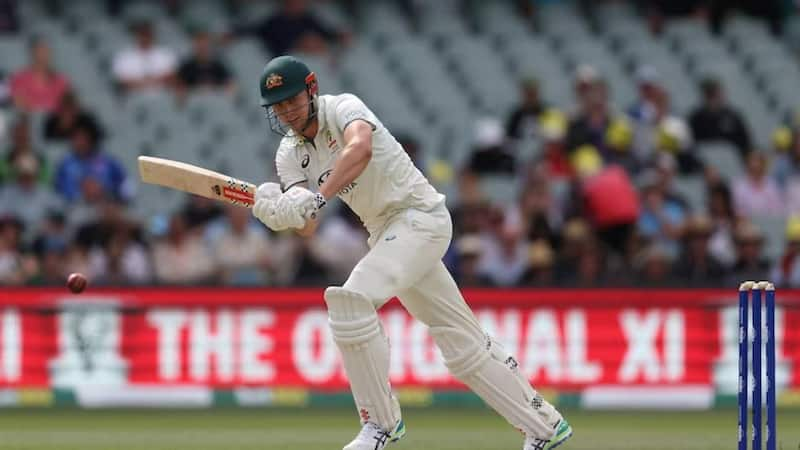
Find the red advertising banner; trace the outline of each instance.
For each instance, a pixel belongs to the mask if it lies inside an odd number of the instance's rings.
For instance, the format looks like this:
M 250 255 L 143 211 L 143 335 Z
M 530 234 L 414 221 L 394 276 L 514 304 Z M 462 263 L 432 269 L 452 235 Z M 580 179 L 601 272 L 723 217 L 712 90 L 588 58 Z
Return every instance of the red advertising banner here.
M 83 385 L 196 385 L 216 387 L 301 387 L 319 390 L 340 390 L 348 387 L 335 345 L 330 336 L 321 290 L 155 289 L 127 290 L 96 290 L 80 295 L 68 295 L 59 290 L 5 290 L 0 293 L 0 387 L 73 387 Z M 576 391 L 595 386 L 663 387 L 700 385 L 724 392 L 735 392 L 737 367 L 737 311 L 735 290 L 466 290 L 465 295 L 484 327 L 517 357 L 522 371 L 538 386 Z M 448 373 L 424 325 L 410 317 L 395 301 L 379 311 L 392 346 L 390 375 L 394 386 L 460 388 Z M 777 328 L 778 382 L 781 388 L 797 388 L 800 380 L 800 291 L 778 292 Z

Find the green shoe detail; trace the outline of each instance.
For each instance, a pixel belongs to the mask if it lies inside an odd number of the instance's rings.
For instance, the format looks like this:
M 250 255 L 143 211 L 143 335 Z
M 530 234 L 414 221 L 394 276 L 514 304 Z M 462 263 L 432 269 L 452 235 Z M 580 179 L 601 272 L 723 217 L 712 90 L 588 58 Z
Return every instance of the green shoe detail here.
M 389 442 L 396 442 L 406 435 L 406 428 L 402 419 L 401 419 L 395 427 L 393 431 L 390 433 Z
M 554 436 L 548 443 L 543 450 L 549 450 L 558 447 L 562 444 L 572 436 L 573 432 L 572 428 L 567 421 L 568 420 L 562 418 L 559 424 L 556 432 Z

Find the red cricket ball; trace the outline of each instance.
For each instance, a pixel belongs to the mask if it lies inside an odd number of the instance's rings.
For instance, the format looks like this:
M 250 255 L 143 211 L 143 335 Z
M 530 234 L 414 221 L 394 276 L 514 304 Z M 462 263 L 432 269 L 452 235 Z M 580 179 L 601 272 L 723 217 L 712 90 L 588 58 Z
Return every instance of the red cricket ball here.
M 76 294 L 82 292 L 86 287 L 88 283 L 87 278 L 83 274 L 79 273 L 73 273 L 68 276 L 67 282 L 67 286 L 71 292 Z

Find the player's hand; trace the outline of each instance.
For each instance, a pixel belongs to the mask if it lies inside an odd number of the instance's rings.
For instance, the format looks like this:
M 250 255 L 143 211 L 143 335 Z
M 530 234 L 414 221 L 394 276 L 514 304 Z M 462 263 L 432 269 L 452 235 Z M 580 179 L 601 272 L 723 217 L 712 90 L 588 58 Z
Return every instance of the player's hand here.
M 256 201 L 252 211 L 254 216 L 267 226 L 274 231 L 281 231 L 290 228 L 301 228 L 305 226 L 305 219 L 292 201 L 284 194 L 275 199 L 267 198 L 261 198 Z
M 282 192 L 279 183 L 267 182 L 258 186 L 255 194 L 254 201 L 256 202 L 262 199 L 266 199 L 275 201 L 281 196 Z
M 315 218 L 318 211 L 325 206 L 326 202 L 323 196 L 319 193 L 315 193 L 303 187 L 295 187 L 283 194 L 294 203 L 303 217 Z

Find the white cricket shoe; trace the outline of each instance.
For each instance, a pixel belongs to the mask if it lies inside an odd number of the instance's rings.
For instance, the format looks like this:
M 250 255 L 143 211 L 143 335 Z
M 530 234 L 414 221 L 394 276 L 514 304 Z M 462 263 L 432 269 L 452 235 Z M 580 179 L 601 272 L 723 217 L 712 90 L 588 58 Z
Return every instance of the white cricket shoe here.
M 388 432 L 379 427 L 378 425 L 371 422 L 367 422 L 354 440 L 344 447 L 343 450 L 382 450 L 388 443 L 397 441 L 405 435 L 405 428 L 404 423 L 401 419 L 392 431 Z
M 556 426 L 556 432 L 550 440 L 545 440 L 532 437 L 526 437 L 525 444 L 524 442 L 523 450 L 549 450 L 558 447 L 571 437 L 573 433 L 572 428 L 566 420 L 562 418 Z

